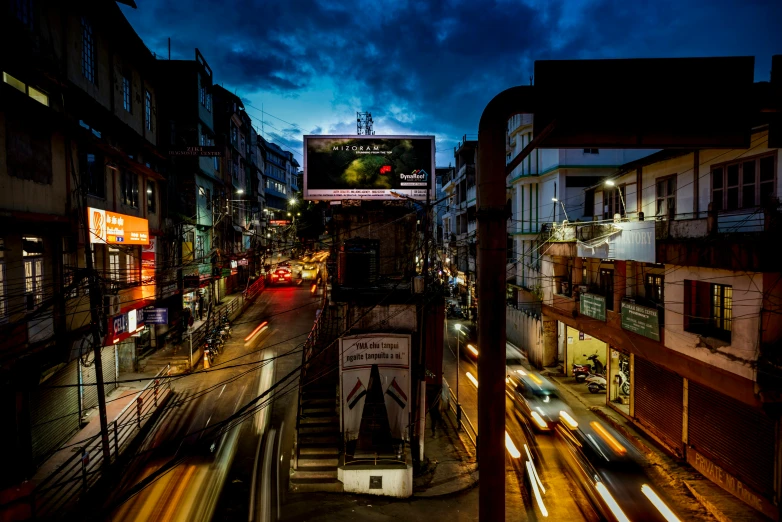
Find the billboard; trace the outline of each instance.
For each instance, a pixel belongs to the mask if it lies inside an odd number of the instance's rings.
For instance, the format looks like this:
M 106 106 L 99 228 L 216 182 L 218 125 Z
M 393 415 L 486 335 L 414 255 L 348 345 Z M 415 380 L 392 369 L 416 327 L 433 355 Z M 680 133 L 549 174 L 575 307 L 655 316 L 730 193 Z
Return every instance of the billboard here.
M 104 210 L 88 207 L 88 220 L 91 243 L 117 244 L 124 245 L 147 245 L 149 241 L 148 221 L 145 219 Z
M 625 222 L 609 223 L 613 230 L 606 235 L 605 240 L 595 244 L 591 244 L 577 241 L 577 255 L 581 257 L 620 260 L 629 260 L 641 262 L 656 263 L 655 221 L 639 221 L 637 222 Z
M 304 168 L 303 191 L 305 200 L 339 200 L 362 199 L 387 200 L 394 199 L 392 192 L 418 200 L 427 200 L 427 189 L 434 193 L 435 151 L 435 136 L 343 135 L 339 136 L 307 135 L 304 139 Z

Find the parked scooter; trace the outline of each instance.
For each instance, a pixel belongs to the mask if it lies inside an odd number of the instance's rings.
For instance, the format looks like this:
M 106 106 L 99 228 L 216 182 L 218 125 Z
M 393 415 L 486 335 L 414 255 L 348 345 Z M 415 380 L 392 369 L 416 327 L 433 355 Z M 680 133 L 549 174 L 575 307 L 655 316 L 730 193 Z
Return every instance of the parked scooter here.
M 587 387 L 591 393 L 599 393 L 607 389 L 607 385 L 605 377 L 601 375 L 597 374 L 593 374 L 586 378 Z
M 605 368 L 603 364 L 599 359 L 596 353 L 587 357 L 587 360 L 592 361 L 593 373 L 597 375 L 604 375 L 605 371 Z
M 572 368 L 572 372 L 574 376 L 577 383 L 583 383 L 588 376 L 592 375 L 592 370 L 591 365 L 587 364 L 577 364 L 573 363 Z

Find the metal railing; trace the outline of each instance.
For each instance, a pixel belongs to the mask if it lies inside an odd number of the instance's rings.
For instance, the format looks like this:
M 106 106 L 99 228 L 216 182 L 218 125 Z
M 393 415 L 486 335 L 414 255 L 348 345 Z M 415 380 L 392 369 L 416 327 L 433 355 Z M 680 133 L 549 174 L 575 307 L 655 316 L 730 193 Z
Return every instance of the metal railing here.
M 104 462 L 103 456 L 101 434 L 99 433 L 72 447 L 75 453 L 35 487 L 29 498 L 30 505 L 33 519 L 53 518 L 57 512 L 66 508 L 75 500 L 83 496 L 102 476 L 104 471 L 111 463 Z M 115 461 L 167 396 L 171 387 L 169 379 L 160 377 L 170 374 L 170 365 L 167 365 L 154 377 L 146 385 L 109 425 L 109 436 L 113 463 Z
M 457 402 L 456 397 L 452 389 L 449 388 L 450 397 L 449 404 L 449 408 L 453 413 L 457 422 L 460 431 L 463 425 L 465 427 L 464 432 L 477 449 L 477 431 L 467 415 Z

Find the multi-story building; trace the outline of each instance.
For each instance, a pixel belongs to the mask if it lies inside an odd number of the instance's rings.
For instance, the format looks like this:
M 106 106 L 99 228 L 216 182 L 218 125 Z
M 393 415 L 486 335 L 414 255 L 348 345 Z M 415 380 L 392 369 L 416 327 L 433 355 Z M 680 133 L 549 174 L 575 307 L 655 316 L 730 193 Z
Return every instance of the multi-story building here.
M 474 298 L 476 247 L 476 178 L 477 140 L 468 140 L 466 135 L 454 151 L 455 163 L 452 175 L 444 176 L 442 189 L 447 203 L 443 218 L 443 231 L 445 238 L 445 263 L 458 290 L 461 302 L 465 307 L 470 307 Z
M 169 226 L 177 242 L 176 253 L 181 262 L 181 272 L 183 284 L 182 300 L 169 321 L 178 325 L 179 313 L 185 306 L 196 316 L 199 293 L 208 305 L 215 299 L 215 288 L 212 278 L 213 235 L 212 228 L 217 208 L 216 195 L 222 188 L 220 156 L 181 154 L 200 146 L 203 150 L 215 150 L 214 113 L 211 89 L 213 84 L 212 71 L 203 55 L 196 48 L 194 60 L 161 60 L 157 62 L 157 74 L 160 81 L 160 96 L 164 102 L 159 117 L 163 129 L 160 135 L 161 146 L 171 152 L 171 169 L 167 204 L 170 216 Z
M 78 429 L 84 413 L 97 405 L 91 324 L 90 290 L 99 292 L 103 307 L 99 310 L 104 380 L 116 381 L 117 369 L 132 369 L 140 351 L 155 342 L 155 331 L 144 325 L 142 309 L 160 297 L 155 269 L 165 243 L 162 230 L 163 156 L 157 151 L 159 100 L 154 58 L 113 2 L 69 3 L 5 2 L 0 13 L 0 35 L 4 48 L 0 94 L 0 252 L 0 392 L 4 425 L 0 439 L 8 454 L 3 480 L 15 481 L 30 476 L 37 465 Z M 91 244 L 93 273 L 87 270 L 86 243 Z M 98 283 L 88 287 L 87 281 L 97 273 Z
M 530 170 L 510 177 L 514 191 L 518 270 L 516 274 L 519 302 L 537 301 L 542 316 L 521 318 L 518 310 L 508 310 L 508 338 L 515 336 L 536 364 L 549 367 L 559 361 L 565 372 L 594 352 L 608 369 L 605 402 L 670 450 L 688 461 L 701 473 L 762 512 L 774 514 L 779 498 L 779 425 L 780 369 L 778 353 L 782 335 L 778 326 L 782 293 L 780 266 L 771 245 L 780 235 L 780 150 L 769 146 L 769 128 L 758 120 L 748 149 L 666 150 L 648 154 L 600 150 L 534 151 Z M 572 159 L 583 154 L 580 167 Z M 532 137 L 525 132 L 522 147 Z
M 291 210 L 291 202 L 294 195 L 292 191 L 291 178 L 293 166 L 291 153 L 284 150 L 278 145 L 265 139 L 259 135 L 259 140 L 264 156 L 264 163 L 265 169 L 263 173 L 266 204 L 266 215 L 269 225 L 267 230 L 268 246 L 275 253 L 280 253 L 291 240 L 293 218 Z M 295 168 L 299 168 L 297 162 Z
M 446 237 L 444 231 L 444 216 L 446 212 L 447 205 L 445 193 L 443 189 L 444 184 L 453 177 L 453 166 L 447 167 L 436 167 L 435 176 L 435 187 L 434 206 L 432 209 L 432 229 L 431 231 L 435 247 L 434 252 L 432 256 L 435 261 L 435 266 L 441 268 L 445 266 L 444 258 Z

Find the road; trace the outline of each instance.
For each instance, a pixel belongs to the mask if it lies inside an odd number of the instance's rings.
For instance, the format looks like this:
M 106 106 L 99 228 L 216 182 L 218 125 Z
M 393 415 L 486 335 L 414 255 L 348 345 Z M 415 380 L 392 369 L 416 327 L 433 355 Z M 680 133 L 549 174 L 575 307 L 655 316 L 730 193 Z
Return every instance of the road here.
M 520 513 L 525 513 L 527 520 L 547 519 L 576 521 L 621 518 L 612 514 L 607 506 L 601 504 L 601 500 L 592 501 L 588 495 L 595 492 L 593 476 L 598 475 L 625 515 L 632 521 L 644 520 L 665 521 L 664 517 L 653 507 L 642 491 L 643 484 L 651 486 L 667 504 L 677 510 L 667 497 L 663 487 L 654 484 L 644 471 L 645 457 L 618 433 L 599 419 L 594 413 L 561 392 L 560 396 L 571 410 L 578 427 L 572 432 L 585 447 L 593 441 L 605 450 L 597 458 L 591 474 L 582 474 L 577 471 L 579 466 L 564 442 L 565 438 L 553 431 L 537 432 L 519 406 L 519 398 L 508 385 L 506 397 L 506 431 L 517 451 L 518 458 L 514 458 L 509 449 L 506 453 L 506 511 L 513 514 L 516 521 Z M 480 432 L 477 422 L 477 387 L 467 375 L 477 376 L 477 364 L 460 341 L 459 384 L 459 399 L 464 413 Z M 444 376 L 454 391 L 456 387 L 456 321 L 448 319 L 444 355 Z M 530 456 L 541 481 L 537 493 L 533 490 L 526 466 Z M 616 443 L 613 447 L 604 441 Z
M 118 521 L 271 520 L 276 516 L 281 494 L 287 490 L 287 460 L 275 457 L 289 452 L 292 439 L 292 403 L 298 383 L 296 378 L 272 391 L 273 408 L 265 408 L 265 399 L 258 402 L 259 408 L 247 410 L 246 414 L 227 424 L 226 420 L 300 364 L 300 347 L 312 327 L 318 302 L 310 295 L 309 288 L 302 286 L 267 287 L 247 311 L 234 322 L 232 337 L 209 371 L 181 378 L 174 382 L 175 395 L 139 449 L 118 491 L 125 492 L 175 459 L 176 464 L 114 510 L 109 519 Z

